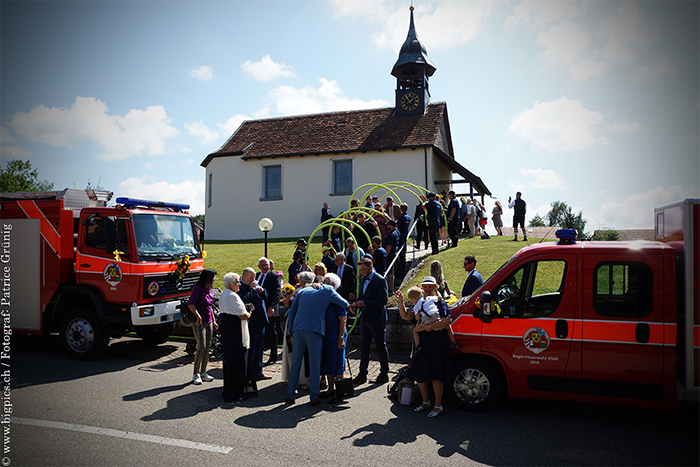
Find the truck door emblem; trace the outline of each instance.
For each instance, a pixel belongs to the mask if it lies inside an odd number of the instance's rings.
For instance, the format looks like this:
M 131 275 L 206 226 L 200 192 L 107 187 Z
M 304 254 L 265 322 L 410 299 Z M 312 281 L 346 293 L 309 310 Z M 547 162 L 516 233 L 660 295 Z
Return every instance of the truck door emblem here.
M 109 263 L 105 268 L 103 272 L 104 279 L 109 285 L 113 287 L 117 286 L 120 282 L 122 278 L 122 271 L 120 267 L 117 263 Z
M 157 295 L 160 289 L 160 288 L 157 282 L 155 281 L 154 281 L 150 283 L 148 287 L 148 293 L 152 296 L 153 296 Z
M 525 332 L 523 336 L 523 340 L 525 347 L 534 353 L 538 354 L 543 351 L 547 348 L 550 342 L 550 338 L 548 334 L 545 330 L 541 328 L 534 327 L 529 329 Z

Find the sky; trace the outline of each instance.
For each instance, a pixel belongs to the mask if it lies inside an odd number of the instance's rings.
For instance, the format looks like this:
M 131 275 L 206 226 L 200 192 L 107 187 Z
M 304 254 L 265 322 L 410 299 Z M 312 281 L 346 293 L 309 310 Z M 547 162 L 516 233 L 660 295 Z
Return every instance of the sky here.
M 396 81 L 390 74 L 408 30 L 410 0 L 248 1 L 4 1 L 0 2 L 0 152 L 3 168 L 9 159 L 27 160 L 57 189 L 100 185 L 116 195 L 190 203 L 192 215 L 204 213 L 205 171 L 200 162 L 223 145 L 244 120 L 393 106 Z M 481 178 L 494 196 L 485 200 L 489 212 L 497 199 L 504 203 L 519 190 L 528 205 L 527 221 L 537 214 L 544 216 L 554 201 L 564 201 L 587 220 L 586 230 L 653 228 L 653 207 L 700 195 L 700 47 L 698 2 L 536 1 L 505 1 L 414 0 L 416 30 L 437 70 L 430 80 L 431 102 L 446 102 L 456 160 Z

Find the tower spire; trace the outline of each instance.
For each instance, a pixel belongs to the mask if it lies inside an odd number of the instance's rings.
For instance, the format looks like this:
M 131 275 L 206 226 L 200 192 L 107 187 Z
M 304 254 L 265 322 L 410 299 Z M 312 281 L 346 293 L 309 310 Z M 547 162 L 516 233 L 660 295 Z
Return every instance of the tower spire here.
M 410 20 L 408 34 L 400 50 L 398 58 L 390 74 L 397 78 L 396 97 L 396 116 L 417 115 L 422 115 L 425 111 L 430 96 L 428 84 L 429 78 L 437 70 L 428 56 L 425 48 L 418 38 L 416 31 L 414 19 L 414 8 L 411 4 L 410 11 Z

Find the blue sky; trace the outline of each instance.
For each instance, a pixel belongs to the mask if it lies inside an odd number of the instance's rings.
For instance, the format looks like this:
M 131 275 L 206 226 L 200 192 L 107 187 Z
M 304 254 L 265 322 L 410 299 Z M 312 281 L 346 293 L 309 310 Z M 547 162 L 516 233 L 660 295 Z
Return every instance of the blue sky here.
M 8 159 L 28 159 L 55 188 L 84 188 L 89 180 L 121 195 L 191 203 L 193 213 L 204 213 L 204 169 L 198 164 L 223 144 L 243 120 L 331 111 L 394 106 L 395 79 L 389 74 L 408 29 L 410 2 L 389 0 L 322 1 L 177 1 L 1 2 L 1 153 L 3 167 Z M 587 218 L 587 228 L 652 228 L 653 207 L 700 194 L 699 2 L 604 2 L 436 1 L 414 3 L 417 32 L 437 70 L 430 83 L 433 102 L 446 101 L 457 161 L 479 176 L 502 203 L 519 189 L 528 203 L 528 220 L 537 213 L 544 215 L 554 200 L 564 201 Z

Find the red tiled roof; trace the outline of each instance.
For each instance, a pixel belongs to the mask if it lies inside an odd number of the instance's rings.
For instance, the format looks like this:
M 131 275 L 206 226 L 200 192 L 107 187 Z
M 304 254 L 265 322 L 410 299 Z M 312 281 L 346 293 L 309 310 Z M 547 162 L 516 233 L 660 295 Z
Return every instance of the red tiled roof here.
M 446 104 L 442 102 L 428 105 L 426 114 L 419 116 L 394 117 L 394 107 L 388 108 L 315 114 L 311 115 L 245 121 L 224 145 L 217 151 L 208 155 L 201 165 L 206 167 L 213 157 L 240 155 L 243 159 L 288 156 L 299 156 L 316 154 L 366 151 L 435 146 L 453 158 L 453 153 L 449 133 Z M 444 123 L 446 134 L 441 136 L 441 127 Z

